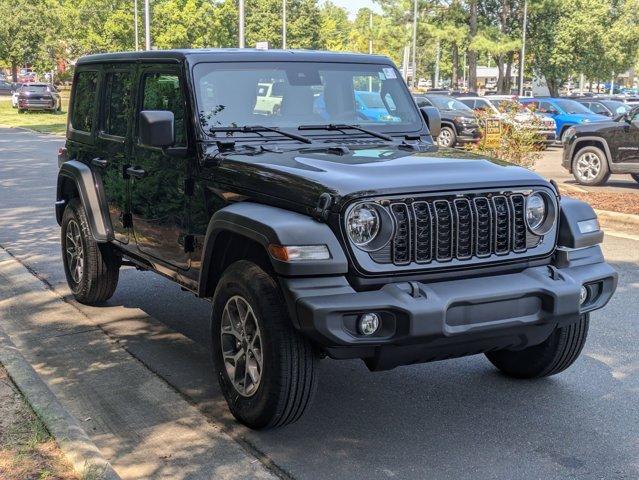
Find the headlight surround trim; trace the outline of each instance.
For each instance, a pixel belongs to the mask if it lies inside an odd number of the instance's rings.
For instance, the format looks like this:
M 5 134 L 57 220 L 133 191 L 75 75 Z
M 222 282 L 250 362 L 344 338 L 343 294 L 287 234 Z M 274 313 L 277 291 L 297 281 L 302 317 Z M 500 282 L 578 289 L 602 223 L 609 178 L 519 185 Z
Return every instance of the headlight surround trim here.
M 391 240 L 395 230 L 394 222 L 389 212 L 379 204 L 368 201 L 364 201 L 355 203 L 348 209 L 344 218 L 344 224 L 346 235 L 350 243 L 357 249 L 367 252 L 375 252 L 386 246 Z M 377 219 L 377 226 L 375 230 L 375 234 L 371 236 L 371 238 L 365 242 L 358 242 L 353 238 L 351 221 L 352 215 L 360 208 L 365 208 L 374 212 Z
M 549 194 L 544 190 L 535 190 L 527 196 L 526 200 L 525 217 L 528 230 L 534 234 L 540 236 L 547 234 L 554 226 L 557 220 L 557 208 L 555 203 Z M 532 225 L 529 218 L 529 214 L 531 207 L 531 202 L 538 201 L 535 199 L 540 199 L 543 206 L 543 218 Z

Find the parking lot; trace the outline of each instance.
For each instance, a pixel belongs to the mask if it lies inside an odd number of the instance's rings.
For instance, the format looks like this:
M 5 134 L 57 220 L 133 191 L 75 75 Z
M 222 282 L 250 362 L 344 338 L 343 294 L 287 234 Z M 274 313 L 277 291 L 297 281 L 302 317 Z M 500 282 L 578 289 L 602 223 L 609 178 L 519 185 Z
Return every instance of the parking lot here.
M 0 128 L 0 247 L 21 261 L 38 280 L 46 283 L 114 341 L 114 347 L 126 351 L 218 426 L 228 432 L 243 449 L 281 478 L 317 479 L 436 478 L 545 478 L 630 479 L 639 477 L 639 358 L 636 347 L 639 341 L 639 315 L 635 306 L 639 286 L 639 236 L 608 234 L 605 239 L 604 252 L 620 274 L 620 288 L 608 307 L 592 316 L 590 338 L 584 354 L 571 369 L 547 380 L 516 382 L 497 373 L 483 356 L 405 367 L 382 373 L 369 373 L 361 361 L 322 361 L 318 394 L 312 407 L 298 423 L 276 431 L 254 432 L 237 425 L 230 416 L 210 370 L 208 323 L 211 306 L 154 274 L 124 268 L 116 295 L 103 307 L 87 307 L 74 303 L 67 289 L 60 260 L 59 233 L 52 207 L 55 193 L 56 155 L 61 139 Z M 110 416 L 109 403 L 93 397 L 86 405 L 103 408 L 87 415 L 80 404 L 75 406 L 86 419 L 87 432 L 92 435 L 92 421 L 101 422 L 100 434 L 93 433 L 99 447 L 132 441 Z M 78 368 L 91 369 L 83 353 L 81 332 L 70 331 L 66 340 L 71 351 L 77 351 Z M 540 165 L 540 173 L 555 171 L 559 150 L 551 150 Z M 607 187 L 629 189 L 628 180 L 620 178 Z M 53 358 L 40 357 L 38 368 L 45 373 Z M 12 299 L 0 298 L 6 308 Z M 46 312 L 46 304 L 36 308 Z

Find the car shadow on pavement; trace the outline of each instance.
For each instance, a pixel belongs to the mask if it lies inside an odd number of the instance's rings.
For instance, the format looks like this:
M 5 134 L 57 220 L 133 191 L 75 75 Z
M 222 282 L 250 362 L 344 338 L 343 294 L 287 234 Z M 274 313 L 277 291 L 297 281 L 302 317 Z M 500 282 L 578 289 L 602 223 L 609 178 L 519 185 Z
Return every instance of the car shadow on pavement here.
M 555 377 L 533 381 L 516 381 L 499 374 L 482 355 L 442 362 L 402 367 L 391 371 L 370 373 L 361 361 L 321 361 L 318 393 L 313 405 L 298 423 L 275 431 L 253 432 L 237 424 L 231 417 L 213 375 L 208 342 L 209 305 L 159 277 L 127 269 L 122 272 L 122 283 L 108 306 L 124 306 L 131 315 L 101 322 L 101 326 L 127 349 L 238 440 L 246 442 L 297 478 L 317 478 L 328 461 L 336 478 L 382 478 L 391 473 L 400 478 L 421 476 L 415 472 L 460 472 L 471 466 L 478 471 L 509 473 L 511 478 L 524 478 L 529 471 L 544 472 L 551 478 L 605 475 L 604 465 L 616 464 L 622 472 L 637 472 L 632 445 L 639 437 L 636 424 L 626 431 L 627 438 L 618 438 L 623 420 L 611 412 L 626 412 L 630 401 L 639 405 L 637 359 L 590 342 L 581 358 L 571 369 Z M 606 336 L 605 317 L 611 312 L 604 310 L 591 322 L 591 337 Z M 495 466 L 494 459 L 513 456 L 506 466 Z M 639 295 L 639 287 L 631 283 L 622 287 L 633 291 L 627 295 Z M 615 265 L 622 270 L 636 267 L 631 263 Z M 415 459 L 408 466 L 405 458 Z

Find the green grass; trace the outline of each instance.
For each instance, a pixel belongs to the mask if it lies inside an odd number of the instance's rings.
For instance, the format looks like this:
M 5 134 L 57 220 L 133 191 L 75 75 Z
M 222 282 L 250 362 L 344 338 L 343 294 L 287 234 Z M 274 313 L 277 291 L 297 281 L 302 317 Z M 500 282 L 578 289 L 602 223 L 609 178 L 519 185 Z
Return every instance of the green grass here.
M 62 98 L 62 111 L 54 113 L 36 111 L 19 114 L 17 108 L 12 108 L 10 97 L 4 97 L 0 98 L 0 126 L 18 127 L 22 127 L 34 130 L 43 133 L 65 134 L 66 129 L 68 98 L 65 94 Z

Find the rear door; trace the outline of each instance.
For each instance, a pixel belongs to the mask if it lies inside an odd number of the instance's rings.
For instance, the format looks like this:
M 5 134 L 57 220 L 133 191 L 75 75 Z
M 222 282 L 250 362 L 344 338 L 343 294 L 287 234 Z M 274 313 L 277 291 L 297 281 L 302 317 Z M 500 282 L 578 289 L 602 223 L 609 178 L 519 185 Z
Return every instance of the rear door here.
M 105 67 L 101 101 L 102 109 L 100 120 L 100 126 L 96 141 L 97 148 L 99 155 L 92 159 L 92 168 L 100 172 L 104 188 L 105 195 L 114 232 L 115 240 L 125 244 L 129 242 L 130 217 L 129 212 L 129 185 L 125 177 L 125 167 L 131 163 L 131 121 L 133 114 L 133 94 L 132 90 L 134 69 L 133 65 L 122 64 Z
M 189 164 L 189 159 L 167 155 L 162 149 L 146 147 L 139 143 L 138 124 L 135 129 L 132 166 L 125 171 L 130 178 L 132 223 L 136 242 L 139 250 L 179 269 L 187 269 L 189 265 L 189 255 L 185 250 L 185 240 L 188 233 L 188 225 L 186 183 Z M 136 119 L 139 123 L 139 112 L 143 110 L 167 110 L 173 112 L 175 120 L 175 147 L 188 147 L 184 80 L 177 65 L 167 64 L 143 67 L 140 73 L 137 112 Z

